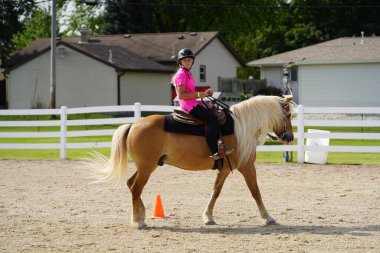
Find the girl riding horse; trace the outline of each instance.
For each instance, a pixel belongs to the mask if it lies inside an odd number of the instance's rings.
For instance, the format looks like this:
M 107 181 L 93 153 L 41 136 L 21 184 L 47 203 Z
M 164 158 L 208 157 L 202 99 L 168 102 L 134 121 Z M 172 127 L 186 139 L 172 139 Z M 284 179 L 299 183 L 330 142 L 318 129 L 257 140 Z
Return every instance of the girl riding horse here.
M 145 207 L 141 197 L 143 190 L 151 175 L 159 165 L 166 164 L 187 170 L 197 171 L 206 170 L 212 167 L 214 161 L 209 158 L 209 148 L 206 144 L 203 136 L 197 136 L 164 131 L 164 115 L 152 115 L 138 120 L 134 123 L 121 125 L 115 132 L 112 139 L 111 156 L 108 158 L 100 154 L 95 155 L 89 162 L 88 167 L 99 173 L 99 181 L 105 181 L 114 180 L 118 183 L 126 175 L 129 159 L 133 160 L 136 169 L 127 181 L 127 185 L 131 192 L 133 209 L 132 214 L 132 224 L 139 228 L 146 228 L 145 217 Z M 275 220 L 270 216 L 265 207 L 257 183 L 255 166 L 256 154 L 256 146 L 260 138 L 270 132 L 274 132 L 276 138 L 285 143 L 293 142 L 293 133 L 291 121 L 291 107 L 292 97 L 256 96 L 256 97 L 243 101 L 230 107 L 234 121 L 234 134 L 225 136 L 224 140 L 227 145 L 233 147 L 236 151 L 230 157 L 232 169 L 237 169 L 243 175 L 249 189 L 258 206 L 262 218 L 266 220 L 266 224 L 276 224 Z M 202 217 L 205 224 L 210 225 L 215 224 L 213 217 L 213 210 L 217 199 L 221 192 L 224 183 L 231 170 L 225 165 L 217 174 L 212 195 Z M 169 178 L 166 180 L 176 180 Z
M 220 135 L 220 128 L 217 117 L 208 108 L 197 103 L 197 98 L 202 98 L 213 95 L 213 90 L 209 89 L 204 92 L 195 92 L 195 81 L 191 72 L 191 68 L 194 63 L 195 58 L 193 52 L 187 48 L 179 50 L 177 60 L 179 64 L 179 69 L 173 77 L 172 82 L 175 86 L 181 108 L 190 114 L 198 118 L 207 122 L 208 130 L 206 133 L 206 141 L 211 150 L 212 154 L 210 157 L 216 160 L 222 159 L 222 155 L 218 153 L 218 139 Z M 229 155 L 233 152 L 233 148 L 229 147 L 224 148 L 225 155 Z

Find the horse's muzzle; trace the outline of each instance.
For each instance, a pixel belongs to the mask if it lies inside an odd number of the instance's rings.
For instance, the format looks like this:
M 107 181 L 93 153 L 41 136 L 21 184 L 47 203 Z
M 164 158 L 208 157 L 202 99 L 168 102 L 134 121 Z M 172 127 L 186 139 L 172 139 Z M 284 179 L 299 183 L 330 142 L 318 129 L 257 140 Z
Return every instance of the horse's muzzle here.
M 294 139 L 294 137 L 293 133 L 286 132 L 282 137 L 281 139 L 285 142 L 287 143 L 291 143 Z

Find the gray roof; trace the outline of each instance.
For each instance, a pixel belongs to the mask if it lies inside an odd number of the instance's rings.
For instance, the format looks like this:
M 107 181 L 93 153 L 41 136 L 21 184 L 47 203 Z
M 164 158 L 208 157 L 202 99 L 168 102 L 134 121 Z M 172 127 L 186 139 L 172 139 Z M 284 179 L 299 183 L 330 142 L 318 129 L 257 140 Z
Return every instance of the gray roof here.
M 230 45 L 218 32 L 181 32 L 179 33 L 156 33 L 134 34 L 112 35 L 104 35 L 92 36 L 90 42 L 95 44 L 112 45 L 126 48 L 136 53 L 141 56 L 149 58 L 156 61 L 164 63 L 167 62 L 176 62 L 172 57 L 174 48 L 174 57 L 181 48 L 190 48 L 195 55 L 199 54 L 213 39 L 218 38 L 236 59 L 243 65 L 245 64 L 243 61 Z M 77 41 L 79 38 L 75 38 L 71 41 Z
M 140 71 L 167 72 L 171 72 L 174 70 L 170 67 L 168 67 L 148 58 L 143 57 L 135 53 L 130 50 L 117 46 L 97 44 L 82 44 L 70 42 L 65 42 L 67 43 L 62 43 L 73 49 L 81 52 L 87 55 L 92 58 L 111 66 L 118 70 L 123 71 Z M 111 61 L 110 58 L 110 54 L 112 54 Z
M 242 66 L 245 64 L 239 56 L 230 45 L 218 32 L 183 32 L 181 33 L 160 33 L 138 34 L 100 35 L 91 36 L 88 43 L 79 43 L 80 37 L 64 38 L 57 40 L 57 46 L 62 44 L 87 55 L 119 70 L 126 71 L 130 70 L 137 71 L 147 71 L 170 72 L 174 71 L 173 67 L 167 67 L 168 64 L 175 66 L 177 52 L 182 48 L 189 48 L 193 51 L 195 55 L 199 54 L 213 39 L 218 38 Z M 14 57 L 8 61 L 6 72 L 21 65 L 50 50 L 50 38 L 42 38 L 36 40 Z M 108 62 L 109 54 L 109 50 L 112 50 L 113 63 Z
M 376 62 L 380 62 L 380 37 L 372 37 L 364 37 L 364 43 L 361 43 L 362 39 L 357 37 L 344 37 L 302 48 L 252 61 L 247 63 L 248 66 L 258 67 L 263 66 L 275 66 L 282 65 L 290 61 L 299 61 L 299 64 L 315 64 L 338 63 L 355 63 Z M 300 60 L 304 58 L 302 62 Z

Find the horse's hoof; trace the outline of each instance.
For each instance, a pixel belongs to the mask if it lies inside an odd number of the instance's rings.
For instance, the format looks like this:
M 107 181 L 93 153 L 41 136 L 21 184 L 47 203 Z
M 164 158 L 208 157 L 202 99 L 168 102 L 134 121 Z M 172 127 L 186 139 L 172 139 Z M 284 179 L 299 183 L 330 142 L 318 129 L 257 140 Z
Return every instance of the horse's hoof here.
M 139 230 L 143 230 L 148 229 L 148 227 L 146 223 L 141 223 L 143 224 L 139 224 L 138 228 Z
M 266 225 L 278 225 L 278 224 L 275 220 L 271 218 L 272 219 L 268 219 L 266 222 Z
M 205 224 L 206 225 L 216 225 L 216 222 L 212 220 L 208 220 L 210 221 L 206 221 Z
M 138 227 L 139 231 L 140 230 L 148 229 L 148 225 L 146 225 L 145 223 L 139 226 Z
M 140 230 L 143 230 L 148 228 L 147 224 L 144 222 L 136 223 L 138 222 L 133 222 L 132 225 L 132 227 L 134 227 Z

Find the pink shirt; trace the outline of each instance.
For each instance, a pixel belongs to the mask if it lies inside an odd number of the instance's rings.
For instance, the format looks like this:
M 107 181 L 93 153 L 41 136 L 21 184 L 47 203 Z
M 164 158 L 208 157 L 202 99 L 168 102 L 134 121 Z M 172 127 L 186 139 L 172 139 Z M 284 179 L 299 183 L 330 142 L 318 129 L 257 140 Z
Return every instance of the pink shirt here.
M 176 91 L 179 86 L 184 85 L 186 94 L 187 93 L 194 93 L 195 91 L 195 82 L 193 76 L 191 72 L 183 68 L 179 68 L 177 72 L 173 78 L 173 82 L 175 85 L 176 89 Z M 181 108 L 182 108 L 188 112 L 194 107 L 198 104 L 196 98 L 192 98 L 190 99 L 179 99 L 179 103 Z

